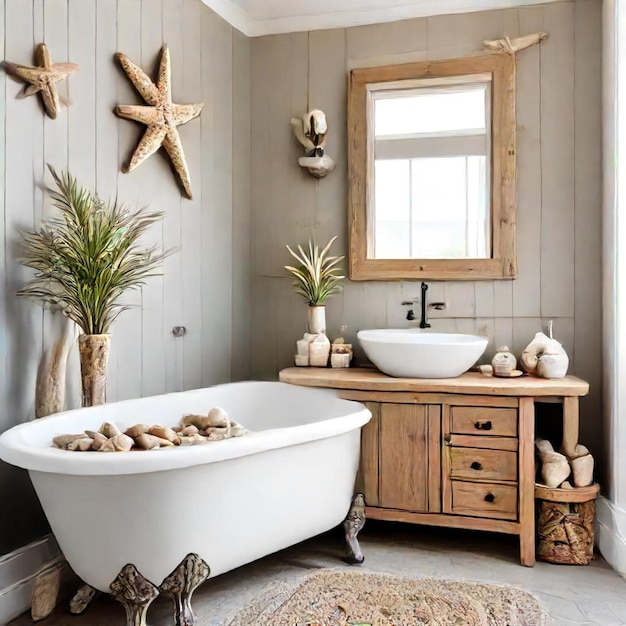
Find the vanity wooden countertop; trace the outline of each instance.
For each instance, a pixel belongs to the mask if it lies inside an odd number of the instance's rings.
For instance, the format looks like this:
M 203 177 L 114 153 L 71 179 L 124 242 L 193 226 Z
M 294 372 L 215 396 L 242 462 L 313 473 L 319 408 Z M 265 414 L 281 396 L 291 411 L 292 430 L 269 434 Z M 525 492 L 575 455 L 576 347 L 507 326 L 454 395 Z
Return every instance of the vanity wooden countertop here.
M 305 386 L 374 391 L 407 391 L 429 393 L 446 393 L 492 395 L 496 396 L 565 397 L 585 396 L 589 390 L 589 383 L 570 375 L 560 379 L 547 379 L 525 376 L 514 378 L 487 377 L 477 372 L 468 372 L 458 377 L 447 379 L 423 379 L 395 378 L 388 376 L 373 368 L 348 368 L 342 369 L 306 367 L 290 367 L 279 372 L 279 381 Z

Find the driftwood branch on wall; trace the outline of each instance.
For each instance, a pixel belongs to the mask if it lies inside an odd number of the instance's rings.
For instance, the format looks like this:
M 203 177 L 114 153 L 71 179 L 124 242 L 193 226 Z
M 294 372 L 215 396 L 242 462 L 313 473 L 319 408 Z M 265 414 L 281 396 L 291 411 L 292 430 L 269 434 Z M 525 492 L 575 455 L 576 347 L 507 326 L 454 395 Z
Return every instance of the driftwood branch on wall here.
M 483 48 L 494 52 L 507 53 L 514 55 L 518 52 L 541 42 L 549 37 L 548 33 L 542 32 L 538 32 L 510 39 L 507 35 L 503 38 L 494 40 L 483 40 Z

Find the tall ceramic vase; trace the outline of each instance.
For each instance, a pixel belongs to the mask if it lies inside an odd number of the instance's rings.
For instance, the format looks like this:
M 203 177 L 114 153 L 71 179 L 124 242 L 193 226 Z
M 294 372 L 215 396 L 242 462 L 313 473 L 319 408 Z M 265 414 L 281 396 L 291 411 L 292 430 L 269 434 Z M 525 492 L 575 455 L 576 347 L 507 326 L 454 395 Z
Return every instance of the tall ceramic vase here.
M 309 305 L 308 310 L 308 332 L 311 334 L 325 334 L 326 332 L 325 305 Z
M 82 407 L 88 407 L 106 403 L 106 371 L 110 346 L 111 336 L 107 334 L 91 335 L 81 334 L 79 338 L 79 346 L 82 388 Z
M 309 365 L 317 367 L 327 367 L 330 351 L 330 342 L 326 335 L 325 305 L 313 305 L 308 307 L 308 333 L 315 336 L 309 343 Z

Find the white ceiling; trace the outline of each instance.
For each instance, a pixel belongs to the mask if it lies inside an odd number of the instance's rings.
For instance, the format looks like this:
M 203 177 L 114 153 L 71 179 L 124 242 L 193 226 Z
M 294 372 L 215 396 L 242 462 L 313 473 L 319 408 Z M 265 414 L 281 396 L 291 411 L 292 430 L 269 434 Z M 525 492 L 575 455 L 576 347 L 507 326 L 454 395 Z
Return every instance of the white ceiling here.
M 257 36 L 278 33 L 335 28 L 394 21 L 404 19 L 452 13 L 460 13 L 549 3 L 563 0 L 202 0 L 206 4 L 236 28 L 249 36 Z

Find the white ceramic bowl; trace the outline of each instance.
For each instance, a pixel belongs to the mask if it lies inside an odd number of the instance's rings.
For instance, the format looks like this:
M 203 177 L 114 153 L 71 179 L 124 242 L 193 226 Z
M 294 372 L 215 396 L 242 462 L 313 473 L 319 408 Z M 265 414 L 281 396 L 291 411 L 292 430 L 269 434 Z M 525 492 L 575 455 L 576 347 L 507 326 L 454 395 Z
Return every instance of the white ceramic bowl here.
M 473 366 L 484 352 L 488 342 L 487 338 L 466 334 L 425 332 L 418 329 L 378 329 L 359 331 L 357 336 L 367 356 L 376 367 L 386 374 L 395 377 L 420 378 L 453 378 L 459 376 Z

